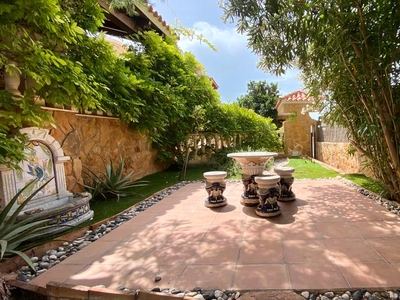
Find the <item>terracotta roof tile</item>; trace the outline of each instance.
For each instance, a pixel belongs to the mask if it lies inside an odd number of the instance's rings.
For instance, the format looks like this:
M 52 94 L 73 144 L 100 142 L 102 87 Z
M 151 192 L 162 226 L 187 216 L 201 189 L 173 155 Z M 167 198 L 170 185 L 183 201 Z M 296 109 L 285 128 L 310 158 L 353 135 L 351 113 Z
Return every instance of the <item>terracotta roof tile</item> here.
M 279 98 L 288 102 L 314 102 L 314 100 L 312 97 L 308 97 L 307 94 L 302 91 L 296 91 L 281 97 Z
M 279 98 L 279 99 L 275 107 L 276 109 L 280 106 L 282 102 L 308 102 L 312 103 L 314 102 L 314 98 L 312 97 L 308 97 L 306 93 L 302 91 L 298 90 L 298 91 L 293 92 L 283 96 Z

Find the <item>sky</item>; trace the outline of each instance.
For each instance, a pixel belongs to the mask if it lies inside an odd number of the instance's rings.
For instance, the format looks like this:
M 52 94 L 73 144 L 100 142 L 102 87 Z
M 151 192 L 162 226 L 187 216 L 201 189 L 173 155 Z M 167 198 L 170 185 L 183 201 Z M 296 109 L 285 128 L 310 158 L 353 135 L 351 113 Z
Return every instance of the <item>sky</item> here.
M 291 70 L 279 77 L 266 73 L 257 67 L 258 58 L 247 46 L 246 36 L 242 36 L 236 32 L 235 24 L 224 24 L 221 18 L 223 11 L 218 5 L 218 0 L 149 0 L 153 7 L 171 27 L 176 27 L 177 22 L 186 28 L 195 30 L 196 34 L 201 34 L 217 48 L 217 53 L 207 45 L 195 39 L 190 40 L 184 37 L 179 40 L 178 45 L 183 51 L 187 51 L 193 53 L 197 59 L 204 67 L 208 76 L 213 78 L 219 86 L 218 91 L 221 96 L 221 101 L 225 103 L 231 103 L 241 96 L 247 94 L 247 86 L 250 81 L 265 81 L 268 83 L 277 83 L 279 90 L 281 96 L 302 89 L 302 84 L 297 71 Z

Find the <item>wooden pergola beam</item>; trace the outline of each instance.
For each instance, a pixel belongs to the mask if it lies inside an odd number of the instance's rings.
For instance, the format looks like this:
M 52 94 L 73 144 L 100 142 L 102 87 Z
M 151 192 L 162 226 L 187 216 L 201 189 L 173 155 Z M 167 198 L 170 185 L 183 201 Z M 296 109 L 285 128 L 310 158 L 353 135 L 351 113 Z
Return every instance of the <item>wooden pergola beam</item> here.
M 103 0 L 99 0 L 99 5 L 107 11 L 106 18 L 107 16 L 107 21 L 103 29 L 108 33 L 113 35 L 122 36 L 127 35 L 145 30 L 146 27 L 151 28 L 155 30 L 162 35 L 171 36 L 172 34 L 169 29 L 169 27 L 159 14 L 155 11 L 154 11 L 152 6 L 136 5 L 135 9 L 139 16 L 134 16 L 132 17 L 128 16 L 125 10 L 115 9 L 111 11 L 109 5 Z
M 108 4 L 102 0 L 98 0 L 101 7 L 105 9 L 108 13 L 106 15 L 107 19 L 113 24 L 117 26 L 119 29 L 114 28 L 109 26 L 103 29 L 107 29 L 111 31 L 114 29 L 123 31 L 127 32 L 127 34 L 131 34 L 140 30 L 140 28 L 136 25 L 134 21 L 122 11 L 118 9 L 117 9 L 110 11 L 110 8 Z

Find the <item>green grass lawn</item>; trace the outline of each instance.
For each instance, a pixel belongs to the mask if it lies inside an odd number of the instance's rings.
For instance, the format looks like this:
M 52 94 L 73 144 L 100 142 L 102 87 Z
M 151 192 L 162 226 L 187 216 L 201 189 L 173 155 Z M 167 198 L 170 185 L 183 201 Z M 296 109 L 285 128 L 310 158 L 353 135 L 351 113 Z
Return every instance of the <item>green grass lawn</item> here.
M 290 158 L 289 164 L 286 166 L 294 167 L 295 169 L 293 176 L 296 179 L 304 179 L 309 178 L 307 179 L 326 178 L 332 178 L 336 177 L 340 175 L 339 173 L 333 170 L 326 168 L 319 164 L 310 160 L 299 158 Z
M 316 162 L 299 158 L 291 158 L 288 166 L 294 167 L 296 170 L 293 175 L 295 179 L 303 179 L 307 178 L 311 179 L 322 178 L 331 178 L 335 177 L 340 176 L 347 179 L 360 186 L 368 190 L 377 194 L 384 195 L 384 187 L 377 182 L 369 178 L 362 174 L 340 174 L 333 170 L 324 167 Z
M 384 197 L 388 197 L 383 186 L 379 183 L 369 178 L 362 174 L 346 174 L 341 176 L 364 188 L 368 190 Z

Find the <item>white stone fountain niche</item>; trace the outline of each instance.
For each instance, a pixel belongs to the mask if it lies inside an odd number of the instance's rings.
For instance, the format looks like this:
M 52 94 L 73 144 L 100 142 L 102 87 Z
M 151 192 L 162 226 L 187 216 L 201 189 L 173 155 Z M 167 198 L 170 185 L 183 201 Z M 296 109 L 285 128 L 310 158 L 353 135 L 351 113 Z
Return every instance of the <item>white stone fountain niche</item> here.
M 73 194 L 67 191 L 64 164 L 70 157 L 64 155 L 63 151 L 59 143 L 50 135 L 48 130 L 35 127 L 30 127 L 19 130 L 28 136 L 29 140 L 28 146 L 26 152 L 26 160 L 20 163 L 21 170 L 17 170 L 11 169 L 4 165 L 0 165 L 0 210 L 4 209 L 14 196 L 33 179 L 38 179 L 38 182 L 31 188 L 25 190 L 9 213 L 10 216 L 18 207 L 26 199 L 38 188 L 51 178 L 53 178 L 24 208 L 18 216 L 18 220 L 22 220 L 30 216 L 35 215 L 41 219 L 51 219 L 50 224 L 54 224 L 74 226 L 86 221 L 92 218 L 94 213 L 90 208 L 89 202 L 91 198 L 90 193 L 82 193 L 74 196 Z M 60 232 L 68 229 L 68 226 L 61 226 L 50 230 L 53 232 Z

